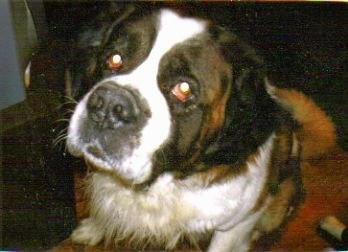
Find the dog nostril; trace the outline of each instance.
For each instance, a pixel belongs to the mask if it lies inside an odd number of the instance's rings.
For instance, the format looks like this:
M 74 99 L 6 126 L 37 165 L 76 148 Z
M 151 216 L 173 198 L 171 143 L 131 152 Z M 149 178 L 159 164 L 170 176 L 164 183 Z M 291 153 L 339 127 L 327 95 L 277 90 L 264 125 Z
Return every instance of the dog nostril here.
M 105 101 L 104 102 L 104 98 L 98 93 L 93 93 L 89 99 L 88 104 L 89 109 L 94 110 L 98 110 L 102 109 L 103 106 Z
M 132 117 L 132 115 L 131 108 L 125 108 L 125 106 L 121 104 L 115 104 L 113 110 L 112 109 L 113 117 L 116 120 L 120 120 L 126 123 L 130 121 Z
M 116 104 L 114 108 L 114 114 L 118 115 L 122 114 L 124 110 L 122 105 L 120 104 Z
M 102 108 L 104 104 L 104 99 L 100 97 L 97 97 L 95 103 L 95 109 L 102 109 Z
M 93 120 L 97 122 L 104 120 L 105 116 L 105 112 L 103 109 L 104 104 L 105 102 L 102 96 L 97 93 L 93 93 L 90 98 L 87 105 L 89 113 L 92 119 Z

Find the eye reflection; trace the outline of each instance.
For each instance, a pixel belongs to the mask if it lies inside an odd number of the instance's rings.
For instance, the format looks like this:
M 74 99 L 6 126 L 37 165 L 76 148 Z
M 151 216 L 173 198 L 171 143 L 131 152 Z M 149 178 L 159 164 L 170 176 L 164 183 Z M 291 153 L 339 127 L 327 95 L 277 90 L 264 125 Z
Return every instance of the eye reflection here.
M 121 55 L 117 53 L 116 53 L 112 55 L 108 58 L 107 63 L 110 70 L 116 70 L 120 69 L 123 63 Z
M 179 101 L 184 102 L 188 100 L 192 95 L 192 91 L 189 83 L 185 82 L 181 82 L 177 84 L 176 84 L 172 90 L 171 91 L 171 92 Z

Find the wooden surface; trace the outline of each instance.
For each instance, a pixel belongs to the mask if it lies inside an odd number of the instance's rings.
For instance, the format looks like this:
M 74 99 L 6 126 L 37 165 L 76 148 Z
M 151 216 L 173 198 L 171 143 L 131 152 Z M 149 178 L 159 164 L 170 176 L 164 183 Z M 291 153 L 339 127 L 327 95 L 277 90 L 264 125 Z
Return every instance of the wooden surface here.
M 314 160 L 303 165 L 302 169 L 303 181 L 306 191 L 306 195 L 304 203 L 302 203 L 297 211 L 295 216 L 280 232 L 280 238 L 277 242 L 267 241 L 272 244 L 269 248 L 274 251 L 318 251 L 335 246 L 338 243 L 331 244 L 321 236 L 317 229 L 321 219 L 328 215 L 334 215 L 348 225 L 348 153 L 339 152 L 320 160 Z
M 267 237 L 258 242 L 253 250 L 264 251 L 322 251 L 328 248 L 337 247 L 337 243 L 331 243 L 319 233 L 317 229 L 321 219 L 328 215 L 333 215 L 339 218 L 343 222 L 348 224 L 348 153 L 339 151 L 329 156 L 318 160 L 314 160 L 304 163 L 302 168 L 303 180 L 306 191 L 306 196 L 304 201 L 296 212 L 294 217 L 290 220 L 288 224 L 275 234 Z M 77 205 L 76 203 L 78 219 L 82 218 L 86 215 L 85 211 L 86 203 L 81 190 L 83 186 L 81 174 L 77 173 L 75 179 Z M 68 239 L 54 249 L 54 251 L 107 251 L 104 247 L 93 248 L 76 245 L 72 245 L 70 240 Z

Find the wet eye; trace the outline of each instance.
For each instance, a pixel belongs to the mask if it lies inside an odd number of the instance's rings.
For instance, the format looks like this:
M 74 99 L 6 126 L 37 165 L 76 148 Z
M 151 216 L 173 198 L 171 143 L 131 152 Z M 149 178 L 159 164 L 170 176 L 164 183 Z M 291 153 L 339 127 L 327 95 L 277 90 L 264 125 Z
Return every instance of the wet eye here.
M 192 91 L 189 83 L 185 82 L 181 82 L 177 84 L 176 84 L 172 90 L 171 91 L 171 92 L 176 98 L 182 102 L 184 102 L 188 100 L 192 95 Z
M 113 54 L 107 59 L 107 64 L 110 70 L 119 70 L 121 67 L 123 63 L 121 55 L 117 53 Z

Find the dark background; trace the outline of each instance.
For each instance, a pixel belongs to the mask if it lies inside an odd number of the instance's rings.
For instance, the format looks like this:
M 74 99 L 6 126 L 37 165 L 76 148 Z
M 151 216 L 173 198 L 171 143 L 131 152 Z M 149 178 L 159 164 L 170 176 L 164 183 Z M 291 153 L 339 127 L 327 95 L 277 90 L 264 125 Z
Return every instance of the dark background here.
M 66 110 L 67 106 L 64 91 L 64 69 L 71 54 L 70 48 L 76 35 L 93 17 L 99 11 L 109 4 L 105 0 L 97 3 L 87 2 L 49 1 L 44 4 L 49 32 L 47 38 L 33 57 L 33 84 L 27 92 L 26 101 L 0 112 L 2 127 L 1 133 L 2 161 L 1 171 L 2 177 L 2 239 L 0 248 L 35 249 L 49 248 L 67 237 L 76 224 L 75 219 L 73 184 L 73 170 L 83 167 L 83 163 L 71 157 L 66 153 L 63 142 L 55 145 L 54 140 L 65 127 L 67 122 L 59 120 L 68 117 Z M 328 113 L 337 125 L 340 147 L 348 150 L 348 93 L 347 89 L 348 69 L 348 9 L 346 3 L 235 3 L 229 2 L 216 4 L 180 3 L 176 4 L 193 13 L 211 18 L 222 25 L 229 27 L 261 52 L 268 63 L 270 75 L 278 85 L 297 88 L 312 96 Z M 145 6 L 137 3 L 137 8 L 156 8 L 162 5 L 173 5 L 173 3 L 156 3 L 148 2 Z M 16 118 L 24 118 L 25 123 L 18 124 Z

